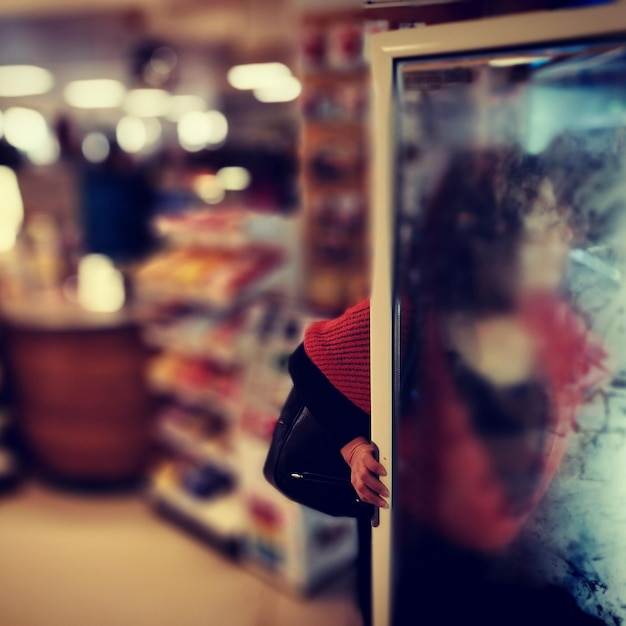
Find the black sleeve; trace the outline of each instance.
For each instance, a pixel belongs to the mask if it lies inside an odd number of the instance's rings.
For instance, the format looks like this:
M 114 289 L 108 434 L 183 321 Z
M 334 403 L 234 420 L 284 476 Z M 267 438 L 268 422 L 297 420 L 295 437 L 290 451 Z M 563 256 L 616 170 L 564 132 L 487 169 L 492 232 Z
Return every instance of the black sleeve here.
M 314 416 L 327 430 L 329 434 L 340 447 L 359 436 L 370 438 L 370 416 L 347 398 L 333 385 L 309 358 L 302 343 L 291 356 L 289 362 L 289 371 L 296 390 L 309 410 Z

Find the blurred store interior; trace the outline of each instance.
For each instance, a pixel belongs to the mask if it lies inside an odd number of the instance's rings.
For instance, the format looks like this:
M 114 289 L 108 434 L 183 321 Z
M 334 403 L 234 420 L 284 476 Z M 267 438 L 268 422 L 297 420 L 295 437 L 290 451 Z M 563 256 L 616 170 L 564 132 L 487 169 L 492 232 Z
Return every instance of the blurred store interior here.
M 262 467 L 273 425 L 291 385 L 285 364 L 309 322 L 336 314 L 368 295 L 370 254 L 368 223 L 368 36 L 380 30 L 564 5 L 558 2 L 473 1 L 406 3 L 299 0 L 1 0 L 0 11 L 0 623 L 7 626 L 224 624 L 357 626 L 361 623 L 354 597 L 355 526 L 352 520 L 328 517 L 287 501 L 264 481 Z

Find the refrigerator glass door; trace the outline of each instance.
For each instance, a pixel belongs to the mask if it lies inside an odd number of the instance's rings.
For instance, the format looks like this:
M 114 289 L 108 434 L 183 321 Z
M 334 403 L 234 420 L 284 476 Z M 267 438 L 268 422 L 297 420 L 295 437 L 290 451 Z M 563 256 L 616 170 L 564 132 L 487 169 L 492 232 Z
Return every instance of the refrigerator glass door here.
M 372 304 L 373 436 L 383 461 L 391 470 L 391 511 L 382 511 L 374 537 L 374 610 L 376 626 L 429 623 L 542 624 L 567 614 L 572 623 L 622 624 L 626 616 L 626 358 L 626 11 L 611 8 L 493 20 L 490 26 L 476 23 L 378 35 L 373 42 L 375 87 L 375 256 Z

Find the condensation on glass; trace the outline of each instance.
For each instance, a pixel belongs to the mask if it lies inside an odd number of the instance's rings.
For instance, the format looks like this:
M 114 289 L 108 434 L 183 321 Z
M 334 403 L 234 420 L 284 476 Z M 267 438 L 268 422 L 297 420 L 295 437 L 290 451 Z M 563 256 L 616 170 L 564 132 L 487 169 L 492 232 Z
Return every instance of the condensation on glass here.
M 623 42 L 605 39 L 565 45 L 550 45 L 397 62 L 396 69 L 396 195 L 394 293 L 401 313 L 394 332 L 395 372 L 394 424 L 399 506 L 394 508 L 395 624 L 413 623 L 432 614 L 448 623 L 473 611 L 486 623 L 540 623 L 551 618 L 592 619 L 589 623 L 621 624 L 626 618 L 626 238 L 626 49 Z

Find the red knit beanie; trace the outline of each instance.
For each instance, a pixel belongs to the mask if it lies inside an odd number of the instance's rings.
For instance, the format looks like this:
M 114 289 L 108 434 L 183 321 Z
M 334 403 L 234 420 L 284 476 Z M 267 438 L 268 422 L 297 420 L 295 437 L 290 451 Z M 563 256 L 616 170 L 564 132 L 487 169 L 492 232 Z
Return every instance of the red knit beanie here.
M 344 314 L 337 318 L 313 323 L 305 332 L 304 347 L 309 358 L 333 385 L 344 395 L 362 410 L 371 414 L 370 397 L 370 307 L 368 300 L 346 310 Z

